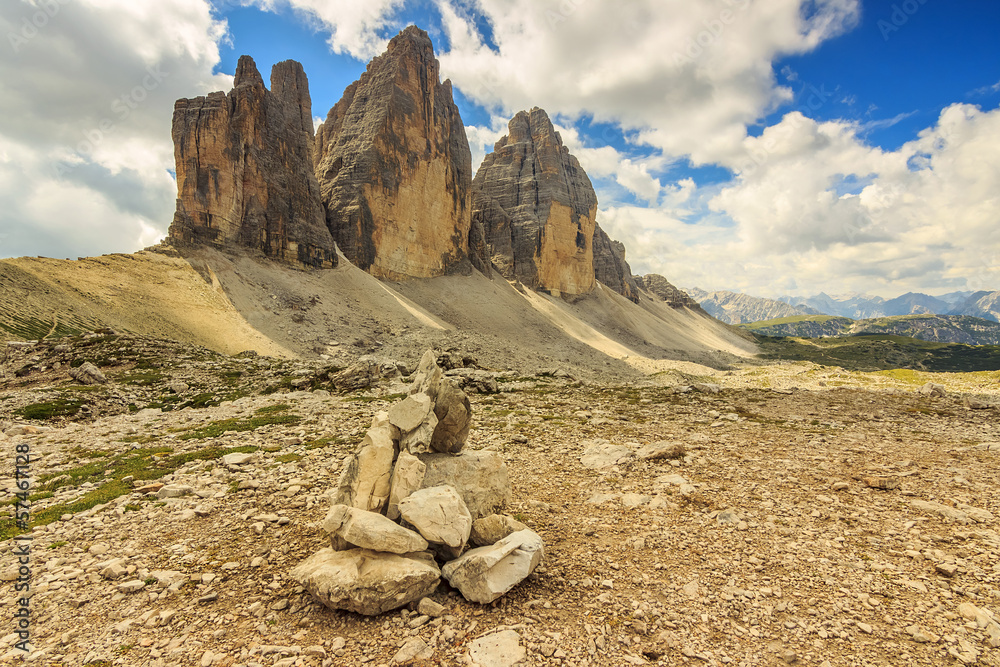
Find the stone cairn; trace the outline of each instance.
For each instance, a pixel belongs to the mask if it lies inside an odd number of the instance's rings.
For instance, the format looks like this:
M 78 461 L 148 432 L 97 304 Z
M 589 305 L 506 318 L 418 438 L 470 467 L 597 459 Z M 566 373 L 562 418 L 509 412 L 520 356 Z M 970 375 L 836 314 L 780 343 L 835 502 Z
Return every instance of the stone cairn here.
M 471 425 L 471 405 L 465 393 L 438 368 L 433 352 L 428 350 L 421 360 L 408 396 L 374 417 L 372 425 L 358 449 L 347 460 L 331 507 L 321 526 L 332 543 L 293 568 L 291 576 L 327 607 L 374 616 L 421 600 L 436 590 L 442 576 L 468 600 L 484 604 L 498 599 L 534 571 L 544 555 L 541 537 L 509 516 L 495 513 L 511 500 L 506 464 L 496 452 L 463 450 Z

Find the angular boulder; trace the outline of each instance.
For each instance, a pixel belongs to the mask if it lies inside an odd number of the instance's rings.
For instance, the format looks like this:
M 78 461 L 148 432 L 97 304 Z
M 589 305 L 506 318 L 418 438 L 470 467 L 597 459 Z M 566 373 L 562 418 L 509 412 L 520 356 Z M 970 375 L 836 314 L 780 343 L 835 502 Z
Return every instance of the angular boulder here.
M 427 541 L 418 534 L 399 525 L 383 515 L 342 505 L 334 505 L 327 514 L 321 527 L 330 536 L 332 547 L 337 550 L 346 550 L 352 548 L 359 548 L 388 553 L 401 554 L 424 551 L 429 547 Z
M 461 553 L 468 541 L 473 521 L 472 517 L 462 499 L 451 485 L 444 485 L 435 487 L 420 489 L 399 502 L 398 510 L 403 520 L 414 527 L 427 542 L 445 547 L 447 552 L 455 556 Z
M 484 604 L 492 602 L 510 590 L 534 571 L 543 557 L 542 537 L 527 529 L 512 534 L 493 545 L 473 549 L 442 567 L 442 574 L 452 586 L 458 589 L 467 600 Z
M 365 615 L 375 615 L 401 607 L 430 595 L 438 587 L 440 572 L 433 560 L 414 555 L 406 556 L 382 553 L 363 549 L 340 551 L 324 548 L 295 567 L 290 576 L 328 608 L 346 610 Z
M 359 447 L 349 459 L 340 477 L 337 490 L 334 496 L 334 504 L 340 504 L 380 513 L 388 501 L 393 465 L 397 452 L 396 441 L 399 437 L 399 430 L 390 424 L 385 413 L 381 413 L 375 417 L 373 424 Z
M 434 424 L 429 449 L 423 446 L 423 439 L 410 438 L 406 440 L 409 444 L 408 449 L 411 453 L 420 454 L 430 451 L 457 453 L 465 446 L 471 426 L 471 404 L 466 394 L 451 379 L 445 378 L 432 350 L 427 350 L 421 359 L 410 390 L 410 397 L 425 395 L 429 397 L 433 405 Z
M 86 385 L 107 383 L 107 378 L 97 366 L 90 362 L 85 362 L 77 368 L 70 368 L 68 372 L 71 377 L 81 383 Z
M 465 503 L 474 520 L 494 513 L 510 502 L 511 495 L 507 467 L 501 456 L 495 452 L 484 450 L 467 450 L 456 456 L 448 454 L 436 454 L 422 455 L 418 457 L 427 465 L 422 486 L 426 488 L 447 484 L 453 486 Z

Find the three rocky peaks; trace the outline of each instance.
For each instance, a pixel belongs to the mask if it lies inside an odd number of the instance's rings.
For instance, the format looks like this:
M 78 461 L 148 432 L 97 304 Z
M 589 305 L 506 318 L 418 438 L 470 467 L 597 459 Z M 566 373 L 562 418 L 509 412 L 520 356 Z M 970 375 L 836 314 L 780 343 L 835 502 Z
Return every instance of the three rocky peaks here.
M 433 277 L 477 269 L 489 277 L 495 269 L 506 279 L 560 296 L 591 293 L 597 280 L 635 302 L 640 291 L 625 260 L 624 245 L 610 239 L 596 223 L 597 197 L 588 177 L 541 108 L 519 113 L 509 122 L 509 134 L 498 141 L 473 178 L 471 152 L 449 80 L 439 82 L 439 67 L 428 34 L 412 25 L 391 40 L 385 53 L 373 59 L 359 80 L 351 84 L 314 134 L 307 78 L 299 62 L 285 61 L 273 66 L 269 91 L 250 56 L 240 57 L 232 91 L 176 101 L 172 126 L 178 187 L 177 207 L 168 237 L 178 247 L 201 244 L 254 249 L 275 260 L 321 268 L 337 266 L 338 250 L 353 264 L 380 278 L 392 280 Z

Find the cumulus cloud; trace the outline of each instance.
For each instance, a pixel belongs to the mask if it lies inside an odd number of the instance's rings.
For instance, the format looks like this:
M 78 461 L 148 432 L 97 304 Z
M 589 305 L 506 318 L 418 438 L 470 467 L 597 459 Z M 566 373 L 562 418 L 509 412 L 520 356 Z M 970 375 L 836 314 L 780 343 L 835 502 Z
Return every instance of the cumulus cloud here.
M 163 235 L 171 218 L 176 187 L 168 170 L 173 167 L 170 121 L 174 99 L 230 88 L 232 78 L 211 73 L 219 59 L 218 44 L 226 35 L 226 24 L 213 17 L 209 3 L 199 0 L 167 0 L 153 4 L 118 0 L 54 0 L 50 2 L 11 2 L 0 4 L 0 34 L 7 35 L 8 51 L 0 60 L 0 183 L 0 226 L 8 232 L 0 247 L 0 255 L 41 254 L 60 256 L 135 250 Z
M 659 207 L 605 207 L 598 215 L 603 228 L 626 243 L 634 271 L 662 273 L 680 285 L 743 290 L 764 296 L 816 292 L 826 288 L 895 295 L 908 291 L 993 290 L 1000 286 L 1000 110 L 984 111 L 971 105 L 955 104 L 943 110 L 936 124 L 893 152 L 866 144 L 860 124 L 843 121 L 821 123 L 792 112 L 757 137 L 747 137 L 727 165 L 735 171 L 735 181 L 707 190 L 686 182 L 665 189 L 684 201 L 684 207 L 668 206 L 671 196 L 665 194 Z M 709 211 L 694 224 L 685 211 Z
M 777 84 L 770 64 L 779 56 L 809 51 L 823 41 L 854 26 L 860 10 L 857 0 L 774 0 L 765 3 L 733 0 L 717 3 L 671 3 L 649 0 L 618 4 L 569 0 L 555 5 L 527 0 L 476 0 L 460 3 L 437 0 L 451 48 L 441 56 L 442 68 L 467 97 L 504 115 L 538 105 L 553 114 L 576 118 L 585 113 L 600 121 L 608 121 L 639 131 L 638 139 L 673 156 L 689 155 L 695 163 L 714 162 L 726 156 L 745 135 L 745 127 L 790 98 L 791 91 Z M 492 29 L 491 41 L 478 31 L 476 17 L 484 19 Z
M 256 6 L 264 10 L 273 11 L 286 7 L 291 7 L 315 27 L 330 33 L 328 43 L 335 53 L 349 55 L 359 60 L 366 61 L 384 51 L 388 41 L 384 34 L 387 28 L 396 27 L 391 17 L 405 4 L 404 0 L 296 0 L 244 0 L 245 4 Z

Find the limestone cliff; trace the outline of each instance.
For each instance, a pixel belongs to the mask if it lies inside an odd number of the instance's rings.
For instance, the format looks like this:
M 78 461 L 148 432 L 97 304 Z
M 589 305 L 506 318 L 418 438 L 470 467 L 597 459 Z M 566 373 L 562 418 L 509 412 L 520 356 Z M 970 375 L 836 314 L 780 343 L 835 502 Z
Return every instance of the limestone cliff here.
M 570 154 L 544 111 L 536 107 L 529 112 L 519 112 L 509 123 L 509 133 L 495 144 L 494 152 L 486 156 L 473 181 L 473 223 L 482 225 L 489 257 L 496 268 L 509 280 L 518 280 L 529 287 L 557 294 L 575 295 L 589 293 L 595 286 L 593 243 L 596 221 L 597 199 L 589 179 L 577 160 Z
M 337 260 L 334 242 L 327 228 L 318 185 L 312 170 L 311 150 L 313 133 L 308 82 L 300 64 L 291 60 L 276 64 L 272 70 L 270 92 L 266 88 L 251 57 L 241 56 L 231 93 L 214 92 L 207 96 L 176 101 L 172 124 L 178 192 L 176 211 L 168 235 L 175 245 L 206 243 L 221 247 L 234 246 L 259 250 L 270 258 L 317 267 L 335 267 Z
M 471 153 L 463 124 L 453 100 L 450 81 L 439 83 L 439 68 L 430 39 L 425 32 L 411 25 L 392 40 L 384 54 L 373 59 L 360 79 L 348 87 L 317 132 L 314 149 L 315 170 L 326 209 L 328 227 L 342 252 L 356 265 L 378 277 L 392 279 L 441 276 L 453 270 L 468 258 L 471 223 Z

